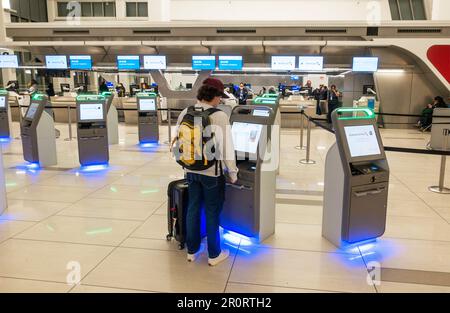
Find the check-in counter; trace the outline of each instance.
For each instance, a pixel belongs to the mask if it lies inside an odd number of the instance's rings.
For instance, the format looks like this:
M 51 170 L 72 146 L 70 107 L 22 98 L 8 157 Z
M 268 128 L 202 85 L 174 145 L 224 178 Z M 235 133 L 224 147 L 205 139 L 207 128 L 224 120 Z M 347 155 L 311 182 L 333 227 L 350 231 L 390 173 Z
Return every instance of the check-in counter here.
M 124 116 L 125 122 L 126 124 L 130 124 L 137 125 L 138 121 L 137 106 L 137 102 L 136 97 L 123 97 L 125 98 L 121 98 L 122 102 L 122 107 L 125 109 L 133 109 L 132 111 L 128 111 L 128 110 L 124 111 Z
M 19 108 L 17 107 L 19 104 L 19 98 L 20 96 L 14 93 L 14 94 L 10 92 L 9 94 L 8 103 L 10 107 L 12 121 L 17 122 L 19 122 L 20 121 L 19 116 Z
M 316 118 L 320 118 L 320 116 L 316 115 L 316 100 L 305 100 L 302 96 L 290 96 L 289 98 L 280 100 L 281 120 L 281 128 L 300 128 L 300 114 L 282 114 L 284 113 L 295 112 L 299 112 L 299 107 L 303 105 L 305 113 L 309 116 Z M 304 123 L 304 127 L 306 127 L 307 123 Z M 314 124 L 311 126 L 314 127 Z
M 71 121 L 72 123 L 76 122 L 76 96 L 55 96 L 50 98 L 50 102 L 52 107 L 53 107 L 54 117 L 56 123 L 68 123 L 68 107 L 71 106 Z

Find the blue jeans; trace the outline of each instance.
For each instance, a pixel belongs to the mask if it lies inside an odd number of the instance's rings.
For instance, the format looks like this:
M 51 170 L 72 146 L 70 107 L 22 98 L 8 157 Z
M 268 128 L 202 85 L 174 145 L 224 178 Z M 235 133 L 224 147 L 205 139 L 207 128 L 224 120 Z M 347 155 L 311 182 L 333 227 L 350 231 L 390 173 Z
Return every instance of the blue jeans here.
M 225 180 L 224 176 L 216 177 L 211 177 L 199 174 L 187 173 L 187 179 L 189 187 L 189 203 L 186 220 L 186 242 L 189 254 L 193 254 L 199 251 L 201 242 L 201 214 L 202 202 L 204 205 L 206 220 L 206 231 L 208 247 L 208 252 L 209 258 L 215 258 L 221 254 L 219 226 L 220 222 L 220 215 L 223 207 L 225 188 Z

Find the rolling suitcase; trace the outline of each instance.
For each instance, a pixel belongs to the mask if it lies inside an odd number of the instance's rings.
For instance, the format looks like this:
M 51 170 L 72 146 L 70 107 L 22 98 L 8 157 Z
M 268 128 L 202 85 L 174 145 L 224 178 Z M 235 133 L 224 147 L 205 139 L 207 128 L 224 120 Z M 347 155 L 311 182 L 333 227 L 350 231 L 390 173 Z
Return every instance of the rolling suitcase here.
M 186 179 L 182 179 L 170 183 L 168 187 L 168 234 L 166 238 L 169 242 L 174 238 L 179 244 L 179 248 L 180 250 L 184 249 L 185 245 L 186 227 L 186 215 L 188 204 L 188 184 Z

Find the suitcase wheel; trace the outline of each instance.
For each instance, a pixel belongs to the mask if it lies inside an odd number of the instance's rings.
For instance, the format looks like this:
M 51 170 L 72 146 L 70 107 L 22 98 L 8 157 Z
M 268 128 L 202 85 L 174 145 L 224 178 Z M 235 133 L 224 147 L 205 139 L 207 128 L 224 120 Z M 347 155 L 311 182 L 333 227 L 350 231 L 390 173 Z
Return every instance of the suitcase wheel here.
M 172 237 L 169 233 L 166 237 L 167 242 L 168 241 L 171 241 L 172 239 Z
M 178 246 L 179 251 L 180 250 L 183 250 L 185 248 L 185 244 L 184 243 L 180 243 Z

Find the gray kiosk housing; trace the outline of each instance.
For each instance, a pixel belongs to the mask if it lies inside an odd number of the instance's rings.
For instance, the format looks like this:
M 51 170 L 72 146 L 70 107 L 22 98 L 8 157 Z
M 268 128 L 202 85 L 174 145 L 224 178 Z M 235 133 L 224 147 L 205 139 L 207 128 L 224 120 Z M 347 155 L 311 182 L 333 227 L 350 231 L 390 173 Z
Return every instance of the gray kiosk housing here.
M 102 94 L 106 99 L 107 124 L 108 138 L 108 143 L 111 145 L 118 144 L 119 142 L 119 135 L 118 124 L 119 122 L 118 113 L 117 109 L 113 103 L 114 98 L 114 94 L 109 92 L 102 93 Z
M 155 94 L 155 96 L 147 94 L 137 94 L 138 123 L 139 143 L 143 144 L 146 143 L 155 143 L 159 142 L 159 133 L 158 106 L 158 99 Z
M 253 106 L 238 106 L 234 108 L 231 117 L 233 139 L 239 172 L 237 184 L 227 184 L 226 188 L 225 201 L 220 223 L 224 229 L 238 233 L 245 236 L 255 238 L 259 243 L 275 232 L 275 212 L 276 178 L 277 167 L 271 158 L 271 150 L 274 149 L 271 135 L 276 113 L 271 107 L 259 107 Z
M 372 116 L 364 118 L 342 117 L 344 110 L 337 109 L 331 114 L 336 136 L 336 143 L 332 145 L 326 156 L 323 217 L 322 226 L 322 235 L 336 246 L 341 247 L 346 245 L 377 238 L 383 235 L 385 230 L 389 180 L 389 169 L 376 121 Z M 365 112 L 374 115 L 371 111 L 363 109 L 357 109 L 353 111 Z
M 9 95 L 8 91 L 4 90 L 0 90 L 0 138 L 10 138 L 12 135 L 12 126 L 11 111 L 9 107 Z
M 56 141 L 54 123 L 53 118 L 45 109 L 48 102 L 48 96 L 39 94 L 32 97 L 28 108 L 25 115 L 22 120 L 21 125 L 21 136 L 24 159 L 29 162 L 38 164 L 42 167 L 56 165 L 57 161 Z
M 77 97 L 77 131 L 78 143 L 79 161 L 82 166 L 105 164 L 109 163 L 108 129 L 107 128 L 107 105 L 105 97 L 101 96 L 91 96 L 87 95 Z

